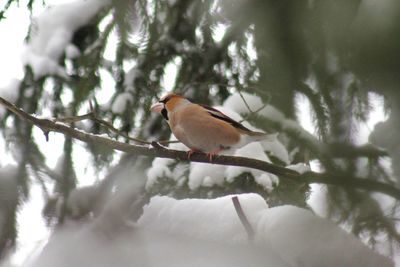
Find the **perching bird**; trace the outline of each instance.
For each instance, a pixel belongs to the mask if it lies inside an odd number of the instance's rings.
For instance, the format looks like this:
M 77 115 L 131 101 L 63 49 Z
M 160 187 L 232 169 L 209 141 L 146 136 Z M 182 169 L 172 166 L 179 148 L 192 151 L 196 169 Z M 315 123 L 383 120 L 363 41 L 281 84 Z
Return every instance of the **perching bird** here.
M 267 139 L 269 135 L 265 133 L 252 131 L 247 128 L 238 122 L 232 119 L 216 109 L 206 106 L 193 103 L 182 96 L 171 93 L 163 97 L 156 103 L 151 106 L 151 111 L 159 113 L 166 119 L 172 132 L 178 140 L 191 149 L 187 152 L 190 159 L 191 154 L 195 152 L 205 152 L 211 162 L 213 156 L 224 150 L 239 148 L 249 143 L 262 140 Z

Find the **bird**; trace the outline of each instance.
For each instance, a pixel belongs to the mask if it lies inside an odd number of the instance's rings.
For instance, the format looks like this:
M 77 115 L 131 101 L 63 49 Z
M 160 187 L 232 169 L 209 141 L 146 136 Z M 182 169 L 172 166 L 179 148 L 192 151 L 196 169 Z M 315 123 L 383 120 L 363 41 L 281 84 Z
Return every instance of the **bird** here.
M 268 138 L 269 134 L 262 132 L 252 131 L 233 119 L 216 109 L 205 105 L 193 103 L 183 96 L 173 93 L 169 93 L 161 98 L 151 106 L 150 110 L 156 113 L 160 113 L 168 123 L 172 133 L 174 134 L 176 138 L 190 149 L 187 153 L 189 159 L 192 154 L 196 152 L 201 152 L 206 153 L 210 163 L 214 156 L 225 150 L 237 149 L 246 145 L 252 142 L 260 141 Z

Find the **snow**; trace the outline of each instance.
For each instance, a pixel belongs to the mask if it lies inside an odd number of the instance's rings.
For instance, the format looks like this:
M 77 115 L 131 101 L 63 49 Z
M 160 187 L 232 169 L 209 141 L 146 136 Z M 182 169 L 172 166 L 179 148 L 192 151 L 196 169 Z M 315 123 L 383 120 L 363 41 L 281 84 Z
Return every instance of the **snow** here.
M 285 163 L 288 164 L 290 163 L 290 157 L 288 152 L 285 147 L 277 138 L 277 136 L 275 136 L 275 138 L 268 139 L 261 142 L 260 142 L 264 149 L 264 150 L 269 152 L 271 156 L 273 156 Z
M 85 1 L 77 1 L 50 7 L 37 18 L 34 21 L 34 28 L 32 37 L 27 46 L 22 58 L 24 65 L 30 65 L 33 69 L 36 80 L 45 75 L 54 74 L 67 77 L 64 68 L 58 64 L 59 59 L 66 51 L 66 49 L 69 45 L 75 31 L 89 22 L 99 11 L 103 7 L 109 3 L 109 0 L 89 0 Z M 72 52 L 69 46 L 67 53 L 69 56 L 76 55 L 76 51 Z
M 228 182 L 233 182 L 234 178 L 238 176 L 243 173 L 251 173 L 254 177 L 256 182 L 262 186 L 268 191 L 270 191 L 273 189 L 273 185 L 277 184 L 279 180 L 275 175 L 267 173 L 262 171 L 244 167 L 232 166 L 227 166 L 225 172 Z M 247 145 L 237 150 L 234 155 L 237 156 L 247 157 L 256 159 L 268 162 L 271 162 L 269 158 L 265 153 L 261 144 L 256 142 Z
M 66 57 L 70 59 L 74 59 L 80 56 L 81 54 L 79 50 L 76 46 L 72 44 L 68 44 L 66 47 L 65 51 L 66 55 Z
M 4 87 L 0 87 L 0 97 L 1 97 L 8 101 L 12 103 L 15 103 L 17 100 L 19 92 L 19 88 L 21 81 L 17 79 L 11 79 L 8 85 Z M 0 107 L 0 119 L 4 116 L 5 110 L 5 108 L 1 106 Z
M 215 241 L 223 241 L 229 243 L 246 243 L 248 240 L 247 234 L 241 223 L 231 200 L 232 196 L 226 196 L 214 199 L 192 199 L 178 200 L 165 196 L 155 196 L 150 200 L 149 204 L 144 207 L 144 213 L 137 223 L 138 226 L 153 230 L 186 236 L 199 239 Z M 260 216 L 259 212 L 269 207 L 262 197 L 256 194 L 245 194 L 239 196 L 240 203 L 251 224 L 255 226 Z
M 157 182 L 158 178 L 167 177 L 171 177 L 171 172 L 168 166 L 171 164 L 173 164 L 174 160 L 170 159 L 160 158 L 155 158 L 152 163 L 152 165 L 147 172 L 147 177 L 146 188 L 150 188 Z
M 101 233 L 92 230 L 89 225 L 67 225 L 58 230 L 52 237 L 49 243 L 37 257 L 25 265 L 31 267 L 67 267 L 71 266 L 82 267 L 107 267 L 111 266 L 118 267 L 132 266 L 163 267 L 234 267 L 245 266 L 260 267 L 265 266 L 284 267 L 290 267 L 271 250 L 266 250 L 246 245 L 234 245 L 193 239 L 187 237 L 151 231 L 138 227 L 124 228 L 127 230 L 114 234 L 112 238 Z
M 61 176 L 63 174 L 65 161 L 65 154 L 63 154 L 59 156 L 56 162 L 55 166 L 53 170 L 55 174 L 57 174 Z
M 250 111 L 246 104 L 249 106 L 252 112 L 259 110 L 257 114 L 267 117 L 275 121 L 285 120 L 285 115 L 277 109 L 271 105 L 264 105 L 264 104 L 260 97 L 244 92 L 242 92 L 241 95 L 239 93 L 235 93 L 231 95 L 226 99 L 224 103 L 224 107 L 229 108 L 241 114 L 245 115 L 250 113 Z M 243 101 L 242 97 L 245 99 L 246 103 Z
M 224 174 L 226 167 L 221 165 L 217 165 L 205 163 L 190 162 L 190 171 L 188 185 L 191 190 L 195 190 L 201 186 L 205 186 L 210 187 L 214 185 L 222 185 L 224 181 Z
M 308 206 L 312 209 L 314 213 L 321 217 L 328 218 L 329 214 L 329 203 L 327 186 L 326 185 L 316 184 L 311 184 L 310 195 L 307 201 Z
M 5 99 L 12 103 L 16 102 L 16 101 L 18 97 L 19 87 L 21 83 L 21 81 L 17 79 L 11 79 L 8 85 L 4 87 L 0 88 L 0 96 Z
M 127 91 L 134 91 L 134 87 L 133 89 L 135 79 L 136 79 L 143 76 L 143 74 L 140 69 L 136 68 L 137 67 L 132 67 L 125 75 L 124 85 Z
M 36 201 L 29 201 L 21 203 L 17 215 L 17 223 L 18 234 L 17 247 L 18 249 L 12 257 L 11 262 L 17 266 L 25 266 L 21 264 L 27 257 L 31 257 L 34 253 L 33 252 L 39 247 L 43 247 L 50 235 L 50 230 L 46 226 L 44 219 L 41 213 L 41 208 L 44 207 L 43 191 L 40 185 L 32 182 L 30 190 L 30 198 Z
M 360 266 L 365 267 L 382 266 L 393 266 L 390 260 L 372 251 L 359 240 L 346 232 L 330 221 L 319 217 L 304 209 L 287 205 L 268 209 L 267 205 L 262 197 L 256 194 L 243 194 L 238 197 L 244 212 L 255 232 L 255 245 L 262 247 L 269 247 L 291 266 L 325 267 L 348 266 Z M 214 199 L 190 199 L 178 200 L 164 196 L 156 196 L 151 199 L 149 204 L 145 206 L 143 215 L 138 222 L 138 226 L 154 231 L 189 237 L 193 240 L 199 239 L 208 240 L 233 244 L 248 243 L 247 236 L 231 201 L 232 195 Z
M 270 105 L 264 105 L 264 104 L 260 97 L 245 92 L 241 93 L 241 94 L 250 108 L 253 112 L 258 110 L 258 115 L 263 116 L 275 122 L 282 123 L 280 122 L 288 121 L 282 113 L 274 107 Z M 271 138 L 268 139 L 261 142 L 265 150 L 270 152 L 270 153 L 288 165 L 290 161 L 288 152 L 284 146 L 277 138 L 277 133 L 275 134 L 271 134 Z M 224 109 L 233 111 L 240 114 L 245 115 L 250 113 L 250 111 L 243 100 L 239 93 L 235 93 L 237 94 L 233 94 L 226 99 L 223 105 Z M 296 127 L 296 129 L 300 131 L 302 130 L 300 126 L 295 126 L 291 125 L 291 127 Z M 239 120 L 243 119 L 239 116 L 236 116 L 236 118 L 232 117 L 233 118 Z M 259 131 L 258 129 L 254 129 L 254 127 L 250 126 L 250 129 Z M 249 124 L 246 122 L 242 123 L 247 127 Z M 286 124 L 286 129 L 288 126 Z
M 117 96 L 112 104 L 111 109 L 114 114 L 123 114 L 125 111 L 128 104 L 128 103 L 133 101 L 132 94 L 129 92 L 124 92 L 118 95 Z
M 286 166 L 287 169 L 290 169 L 295 171 L 301 174 L 308 172 L 312 171 L 311 170 L 310 166 L 309 166 L 304 163 L 296 163 L 298 164 L 290 165 Z
M 195 190 L 202 186 L 209 187 L 216 185 L 222 185 L 225 181 L 230 182 L 243 173 L 251 173 L 254 177 L 256 182 L 262 186 L 268 191 L 272 190 L 274 186 L 278 184 L 279 180 L 275 175 L 256 170 L 249 168 L 233 166 L 227 166 L 204 163 L 191 162 L 189 166 L 184 163 L 177 163 L 172 159 L 157 158 L 153 160 L 152 165 L 147 172 L 147 177 L 146 188 L 149 189 L 157 182 L 159 178 L 167 178 L 183 182 L 187 170 L 189 170 L 188 185 L 191 190 Z M 247 145 L 235 151 L 226 151 L 222 154 L 229 154 L 234 153 L 235 156 L 239 156 L 253 158 L 269 162 L 271 162 L 262 145 L 258 141 Z M 171 149 L 183 150 L 187 150 L 187 147 L 180 143 L 175 143 L 170 146 Z M 170 140 L 176 140 L 174 137 Z
M 98 196 L 100 190 L 99 186 L 95 184 L 90 186 L 84 186 L 77 188 L 73 189 L 69 195 L 67 201 L 67 207 L 70 212 L 72 217 L 79 217 L 86 214 L 88 212 L 92 211 L 95 204 L 96 199 Z
M 182 163 L 176 164 L 175 168 L 171 169 L 175 162 L 173 159 L 159 158 L 155 158 L 152 163 L 152 166 L 148 169 L 147 174 L 146 189 L 149 189 L 157 182 L 158 178 L 166 177 L 178 181 L 182 179 L 183 173 L 186 169 Z M 171 143 L 169 148 L 179 150 L 187 150 L 187 147 L 181 143 Z M 176 141 L 176 138 L 172 136 L 169 141 Z
M 368 248 L 359 240 L 353 236 L 347 233 L 332 222 L 321 218 L 314 215 L 309 211 L 292 206 L 279 206 L 281 207 L 272 208 L 264 212 L 257 227 L 257 233 L 261 236 L 266 237 L 269 244 L 272 244 L 274 249 L 280 253 L 282 257 L 286 260 L 293 266 L 372 266 L 394 266 L 388 259 L 374 252 Z
M 55 229 L 47 245 L 40 251 L 36 251 L 34 256 L 24 266 L 36 267 L 91 266 L 101 267 L 106 266 L 189 266 L 219 266 L 263 266 L 267 263 L 276 267 L 288 266 L 268 246 L 258 247 L 248 244 L 246 234 L 238 218 L 235 214 L 232 202 L 227 197 L 208 201 L 202 200 L 189 200 L 179 201 L 165 197 L 156 197 L 152 199 L 146 209 L 149 222 L 142 216 L 139 223 L 126 222 L 129 208 L 136 205 L 133 203 L 141 191 L 142 179 L 132 179 L 132 168 L 126 168 L 121 175 L 128 179 L 126 186 L 121 186 L 117 193 L 106 202 L 106 206 L 97 217 L 90 221 L 67 221 Z M 254 194 L 240 196 L 241 203 L 250 219 L 258 216 L 257 211 L 267 207 L 262 198 Z M 216 227 L 224 229 L 226 234 L 235 233 L 238 239 L 236 243 L 215 238 Z M 211 235 L 214 239 L 194 237 L 201 233 L 195 228 L 199 226 Z M 222 224 L 214 225 L 204 221 L 195 215 L 204 216 L 214 218 L 211 223 L 219 219 Z M 157 231 L 148 226 L 170 226 L 176 233 L 161 230 Z M 166 212 L 163 216 L 159 216 L 159 212 L 164 206 Z M 228 209 L 233 212 L 225 213 Z M 254 210 L 256 213 L 247 213 Z M 237 226 L 232 228 L 232 223 Z
M 314 143 L 316 147 L 319 143 L 317 138 L 307 131 L 302 127 L 295 121 L 290 119 L 287 119 L 283 113 L 273 106 L 269 104 L 264 107 L 262 100 L 257 96 L 253 95 L 243 92 L 242 95 L 253 112 L 259 110 L 257 114 L 264 117 L 272 122 L 276 123 L 280 126 L 282 130 L 289 132 L 294 133 L 301 139 L 306 140 L 310 143 Z M 232 109 L 234 111 L 244 115 L 248 114 L 250 113 L 239 93 L 233 94 L 229 97 L 228 97 L 224 103 L 224 107 Z
M 332 222 L 314 215 L 310 211 L 290 205 L 270 208 L 259 194 L 250 193 L 237 195 L 244 213 L 255 232 L 255 242 L 250 242 L 232 202 L 233 195 L 212 199 L 186 199 L 178 200 L 165 196 L 154 196 L 144 208 L 143 213 L 136 223 L 121 225 L 122 221 L 117 220 L 113 217 L 108 219 L 108 226 L 104 227 L 107 217 L 116 214 L 115 204 L 121 205 L 124 201 L 117 201 L 91 223 L 69 222 L 57 228 L 42 251 L 38 252 L 25 266 L 33 267 L 68 266 L 177 266 L 198 266 L 257 266 L 326 267 L 349 266 L 371 267 L 375 266 L 386 267 L 393 266 L 390 260 L 370 250 L 359 240 L 344 231 Z M 128 189 L 122 196 L 128 200 L 133 196 Z M 107 228 L 113 232 L 103 232 Z

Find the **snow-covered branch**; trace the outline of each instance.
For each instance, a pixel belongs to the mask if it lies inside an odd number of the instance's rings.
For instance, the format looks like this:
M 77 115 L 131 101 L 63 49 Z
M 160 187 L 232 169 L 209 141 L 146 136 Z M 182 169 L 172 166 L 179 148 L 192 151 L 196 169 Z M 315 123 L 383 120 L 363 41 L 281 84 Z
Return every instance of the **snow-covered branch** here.
M 246 167 L 263 171 L 277 175 L 282 179 L 288 179 L 307 184 L 316 183 L 354 188 L 374 192 L 380 192 L 391 196 L 400 200 L 400 189 L 390 184 L 365 178 L 350 176 L 346 172 L 326 173 L 308 172 L 302 173 L 277 165 L 260 160 L 244 157 L 220 155 L 213 158 L 211 163 L 205 153 L 195 153 L 191 156 L 190 161 L 222 165 Z M 40 128 L 44 133 L 47 138 L 50 131 L 60 133 L 87 143 L 92 143 L 98 146 L 105 146 L 112 149 L 129 153 L 151 157 L 168 158 L 183 161 L 189 161 L 186 151 L 173 150 L 154 142 L 150 145 L 136 145 L 119 142 L 103 136 L 91 134 L 81 131 L 64 124 L 48 119 L 39 118 L 31 115 L 4 99 L 0 97 L 0 104 L 22 119 L 31 123 Z

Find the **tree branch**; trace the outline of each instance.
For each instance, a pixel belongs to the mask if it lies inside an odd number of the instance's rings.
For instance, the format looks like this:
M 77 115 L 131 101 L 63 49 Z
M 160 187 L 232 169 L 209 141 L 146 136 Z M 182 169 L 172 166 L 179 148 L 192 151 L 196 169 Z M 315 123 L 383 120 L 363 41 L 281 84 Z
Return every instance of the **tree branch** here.
M 265 116 L 260 116 L 256 119 L 270 128 L 279 132 L 283 132 L 309 149 L 314 153 L 314 157 L 316 156 L 328 158 L 332 159 L 337 158 L 347 158 L 364 157 L 375 158 L 388 156 L 388 152 L 371 144 L 367 144 L 360 146 L 354 146 L 353 144 L 335 143 L 324 143 L 307 131 L 305 130 L 295 122 L 289 119 L 282 119 L 278 120 L 274 118 Z M 249 114 L 249 116 L 253 116 L 253 114 Z
M 348 187 L 353 187 L 356 189 L 362 189 L 367 191 L 383 193 L 400 200 L 400 189 L 390 184 L 364 178 L 351 176 L 346 172 L 326 173 L 309 172 L 301 174 L 293 170 L 263 161 L 255 159 L 243 157 L 221 155 L 213 157 L 212 164 L 246 167 L 263 171 L 277 175 L 281 179 L 287 179 L 308 184 L 316 183 Z M 119 142 L 114 140 L 97 135 L 89 134 L 60 123 L 48 119 L 44 119 L 33 116 L 0 97 L 0 104 L 22 119 L 27 121 L 42 129 L 45 134 L 51 131 L 60 133 L 87 143 L 91 143 L 97 145 L 102 145 L 112 149 L 143 156 L 175 159 L 188 162 L 187 152 L 169 149 L 153 141 L 151 146 L 145 145 L 136 145 Z M 190 161 L 195 162 L 210 163 L 206 154 L 202 153 L 195 153 L 190 156 Z
M 78 116 L 67 117 L 54 119 L 54 122 L 70 123 L 74 123 L 80 121 L 89 119 L 102 125 L 107 129 L 112 132 L 116 134 L 116 136 L 121 136 L 131 141 L 138 142 L 136 143 L 146 144 L 150 145 L 152 142 L 147 141 L 139 139 L 139 138 L 132 137 L 128 134 L 117 129 L 109 122 L 98 117 L 93 108 L 92 104 L 89 101 L 90 105 L 90 112 L 86 114 Z M 159 143 L 163 144 L 176 143 L 180 141 L 160 140 Z

